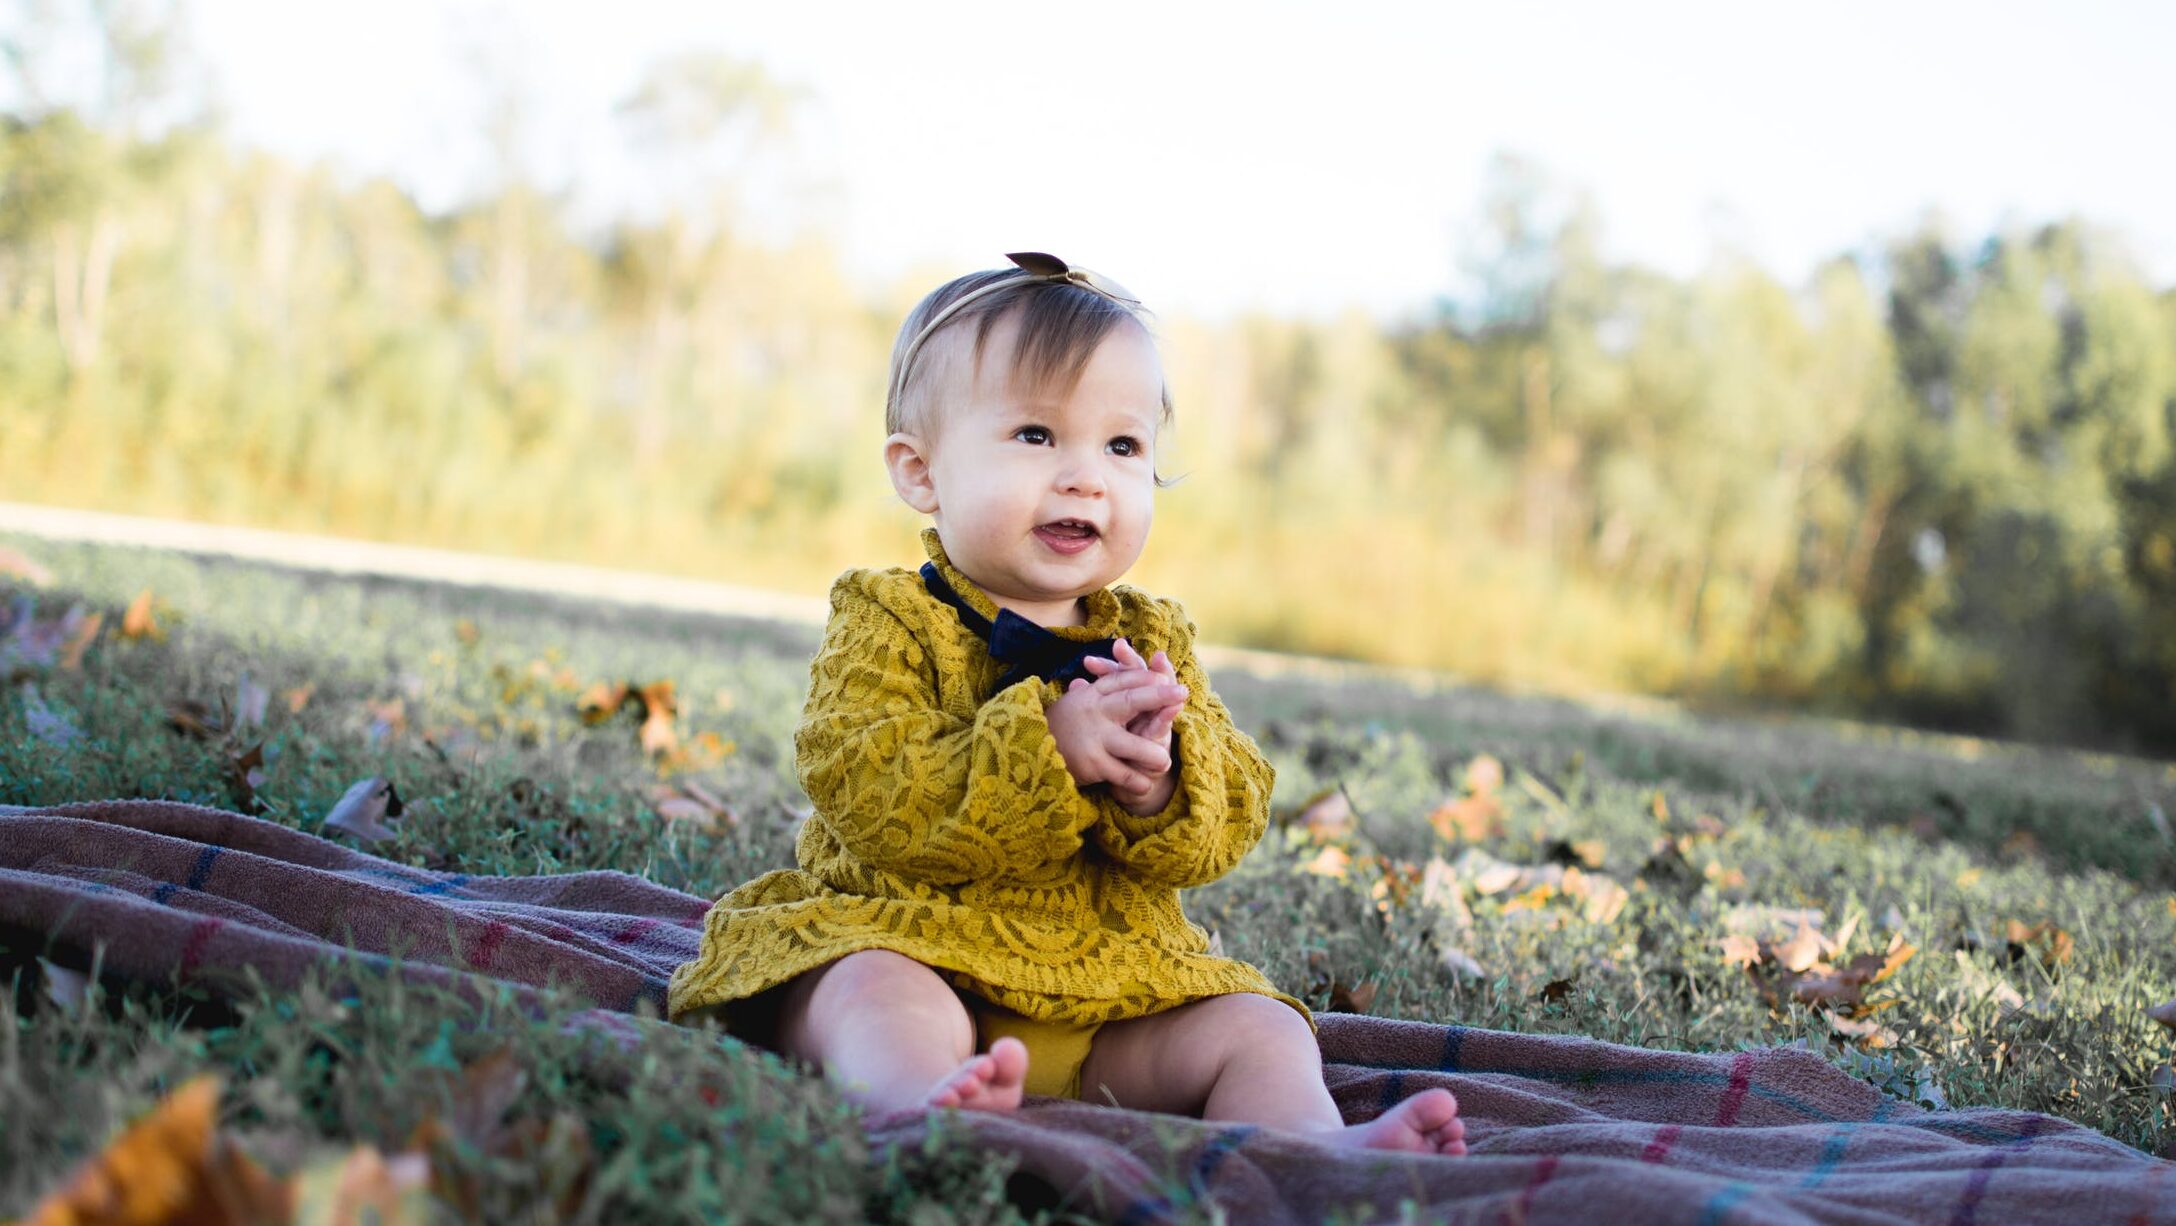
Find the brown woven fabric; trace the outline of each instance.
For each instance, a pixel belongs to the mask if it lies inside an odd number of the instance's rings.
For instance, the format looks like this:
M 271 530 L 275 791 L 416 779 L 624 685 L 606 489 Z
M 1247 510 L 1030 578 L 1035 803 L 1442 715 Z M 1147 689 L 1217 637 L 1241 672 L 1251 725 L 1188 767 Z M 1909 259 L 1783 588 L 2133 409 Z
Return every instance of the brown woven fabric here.
M 1479 1222 L 2176 1222 L 2176 1164 L 2151 1158 L 2093 1131 L 2046 1115 L 1994 1109 L 1929 1112 L 1891 1099 L 1812 1054 L 1790 1048 L 1693 1055 L 1595 1042 L 1331 1014 L 1319 1018 L 1328 1081 L 1348 1121 L 1360 1122 L 1425 1086 L 1445 1086 L 1460 1098 L 1474 1152 L 1460 1159 L 1344 1152 L 1289 1134 L 1044 1099 L 1011 1116 L 950 1113 L 890 1120 L 876 1130 L 883 1142 L 915 1143 L 934 1125 L 1018 1159 L 1017 1191 L 1111 1220 L 1146 1223 L 1196 1215 L 1200 1201 L 1213 1201 L 1238 1223 L 1312 1222 L 1337 1214 Z M 0 812 L 0 926 L 28 932 L 77 957 L 98 948 L 107 974 L 221 987 L 248 968 L 275 987 L 350 951 L 409 976 L 525 991 L 557 982 L 607 1016 L 661 1001 L 672 968 L 695 953 L 705 902 L 618 872 L 479 879 L 409 868 L 244 815 L 166 802 L 118 801 Z

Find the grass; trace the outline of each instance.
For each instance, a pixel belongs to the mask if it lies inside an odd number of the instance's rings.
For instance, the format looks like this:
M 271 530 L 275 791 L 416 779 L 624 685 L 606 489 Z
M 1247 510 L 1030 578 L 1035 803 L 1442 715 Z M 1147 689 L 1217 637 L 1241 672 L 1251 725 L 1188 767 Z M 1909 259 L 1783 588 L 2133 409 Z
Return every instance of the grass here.
M 1331 681 L 1222 673 L 1217 688 L 1277 765 L 1280 826 L 1232 875 L 1190 895 L 1192 915 L 1311 1004 L 1363 998 L 1372 1013 L 1698 1050 L 1799 1041 L 1906 1099 L 2045 1110 L 2158 1154 L 2176 1146 L 2169 1099 L 2151 1085 L 2173 1044 L 2145 1010 L 2176 995 L 2176 857 L 2164 815 L 2176 810 L 2176 767 L 1808 721 L 1714 720 L 1379 680 Z M 48 618 L 79 602 L 108 616 L 79 670 L 20 664 L 0 704 L 0 805 L 143 794 L 232 807 L 228 741 L 177 735 L 168 722 L 173 703 L 232 704 L 244 678 L 271 693 L 259 798 L 269 819 L 312 830 L 356 778 L 387 774 L 412 806 L 385 855 L 477 874 L 618 868 L 706 896 L 786 862 L 802 803 L 789 760 L 813 630 L 398 582 L 332 580 L 168 553 L 0 539 L 45 564 L 54 583 L 0 592 Z M 71 1009 L 44 1000 L 38 956 L 70 957 L 21 932 L 0 934 L 0 979 L 15 987 L 14 1022 L 0 1042 L 0 1215 L 22 1212 L 122 1123 L 196 1071 L 225 1074 L 227 1123 L 282 1170 L 363 1141 L 393 1149 L 508 1044 L 525 1072 L 512 1106 L 532 1149 L 447 1152 L 468 1215 L 495 1221 L 715 1217 L 724 1220 L 1012 1220 L 1004 1164 L 937 1136 L 917 1152 L 871 1155 L 851 1110 L 814 1080 L 713 1034 L 658 1024 L 636 1052 L 603 1051 L 513 1009 L 457 1002 L 394 983 L 212 1000 L 148 984 L 110 986 Z M 1907 944 L 1917 951 L 1852 1010 L 1822 1012 L 1760 985 L 1722 952 L 1732 926 L 1757 936 L 1763 908 L 1811 908 L 1834 962 Z M 711 733 L 719 754 L 688 776 L 730 801 L 738 821 L 717 827 L 659 817 L 645 793 L 661 778 L 625 719 L 585 724 L 575 701 L 593 681 L 675 682 L 682 738 Z M 1485 891 L 1476 853 L 1517 866 L 1571 865 L 1627 889 L 1615 914 L 1584 906 L 1579 873 Z M 1336 789 L 1356 816 L 1328 858 L 1295 812 Z M 119 637 L 121 609 L 148 588 L 164 638 Z M 1457 905 L 1417 883 L 1433 859 L 1463 865 Z M 1447 842 L 1430 815 L 1464 799 L 1472 837 Z M 64 747 L 33 732 L 32 711 L 79 733 Z M 1477 758 L 1502 763 L 1506 781 L 1490 788 Z M 578 1187 L 543 1176 L 582 1171 Z

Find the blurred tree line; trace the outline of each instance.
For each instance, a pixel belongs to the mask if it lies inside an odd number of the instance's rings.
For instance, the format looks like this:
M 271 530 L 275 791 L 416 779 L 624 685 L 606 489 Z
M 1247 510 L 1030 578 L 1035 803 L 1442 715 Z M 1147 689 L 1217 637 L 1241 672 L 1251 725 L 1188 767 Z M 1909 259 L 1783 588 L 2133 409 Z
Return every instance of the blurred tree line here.
M 1463 297 L 1394 327 L 1365 316 L 1160 321 L 1179 411 L 1173 488 L 1137 582 L 1181 596 L 1213 639 L 1449 669 L 1483 682 L 1779 703 L 1983 733 L 2165 753 L 2176 751 L 2176 296 L 2151 288 L 2116 239 L 2076 220 L 1961 243 L 1931 226 L 1787 284 L 1727 253 L 1689 281 L 1603 259 L 1595 209 L 1508 157 L 1492 167 Z M 704 198 L 586 235 L 507 158 L 495 186 L 454 212 L 430 214 L 390 181 L 352 182 L 232 145 L 211 119 L 150 123 L 171 64 L 160 32 L 96 4 L 104 77 L 92 97 L 62 101 L 40 84 L 33 28 L 5 42 L 18 87 L 0 133 L 0 497 L 586 560 L 817 590 L 842 566 L 913 558 L 912 517 L 893 500 L 878 463 L 885 361 L 896 321 L 945 268 L 873 294 L 853 286 L 821 239 L 764 244 L 737 224 L 730 172 Z M 631 140 L 670 158 L 711 143 L 790 139 L 795 95 L 748 61 L 695 56 L 665 64 L 620 110 Z

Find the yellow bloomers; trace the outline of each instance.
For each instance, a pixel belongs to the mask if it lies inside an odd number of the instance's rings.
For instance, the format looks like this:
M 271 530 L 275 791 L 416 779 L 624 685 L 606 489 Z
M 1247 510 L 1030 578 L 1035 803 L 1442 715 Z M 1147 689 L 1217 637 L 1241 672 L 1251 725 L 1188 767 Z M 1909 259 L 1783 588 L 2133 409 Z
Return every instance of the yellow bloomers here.
M 1190 695 L 1174 726 L 1179 788 L 1163 813 L 1137 818 L 1101 793 L 1083 793 L 1065 768 L 1043 714 L 1061 687 L 1033 679 L 990 693 L 1005 668 L 911 570 L 850 570 L 833 585 L 831 618 L 811 671 L 811 692 L 796 738 L 799 779 L 816 808 L 797 841 L 798 869 L 771 872 L 728 893 L 709 911 L 699 955 L 675 970 L 668 999 L 673 1016 L 730 1006 L 859 949 L 888 949 L 935 968 L 956 987 L 1039 1021 L 1095 1023 L 1151 1014 L 1202 997 L 1238 992 L 1266 993 L 1301 1008 L 1250 965 L 1208 953 L 1206 934 L 1182 915 L 1177 891 L 1223 875 L 1259 840 L 1266 826 L 1273 772 L 1212 692 L 1192 655 L 1192 627 L 1177 604 L 1119 585 L 1087 596 L 1088 624 L 1051 631 L 1077 641 L 1126 636 L 1144 656 L 1164 649 Z M 996 606 L 950 565 L 932 529 L 922 541 L 945 581 L 988 618 Z

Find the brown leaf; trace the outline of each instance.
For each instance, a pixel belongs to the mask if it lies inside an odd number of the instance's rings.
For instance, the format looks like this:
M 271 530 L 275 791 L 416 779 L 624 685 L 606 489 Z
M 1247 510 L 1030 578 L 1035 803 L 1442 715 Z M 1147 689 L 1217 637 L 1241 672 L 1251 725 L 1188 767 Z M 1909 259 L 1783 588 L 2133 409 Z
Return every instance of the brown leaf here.
M 156 640 L 164 640 L 165 632 L 158 622 L 154 612 L 153 593 L 146 587 L 129 605 L 124 614 L 121 626 L 121 633 L 124 638 L 132 640 L 148 638 Z
M 1319 842 L 1342 840 L 1351 836 L 1355 828 L 1355 815 L 1348 796 L 1341 787 L 1315 794 L 1302 808 L 1297 820 L 1312 840 Z
M 291 714 L 299 714 L 305 709 L 314 694 L 314 683 L 307 683 L 285 691 L 282 697 L 287 708 Z
M 381 776 L 373 776 L 353 784 L 324 820 L 325 828 L 341 830 L 353 836 L 366 846 L 394 836 L 396 832 L 383 824 L 385 820 L 399 816 L 404 808 L 392 783 Z
M 262 813 L 262 806 L 257 797 L 257 790 L 264 783 L 266 776 L 263 766 L 262 742 L 245 750 L 229 750 L 227 764 L 229 789 L 239 812 L 254 815 Z
M 1569 977 L 1551 980 L 1537 993 L 1537 1000 L 1546 1003 L 1560 1002 L 1570 995 L 1579 976 L 1576 972 Z
M 1823 938 L 1812 925 L 1801 920 L 1790 939 L 1772 947 L 1773 957 L 1790 972 L 1805 972 L 1819 961 L 1825 951 Z
M 2147 1017 L 2172 1032 L 2176 1032 L 2176 1000 L 2172 1000 L 2147 1010 Z
M 207 1074 L 178 1087 L 76 1170 L 67 1184 L 42 1201 L 25 1221 L 32 1226 L 170 1226 L 184 1223 L 253 1224 L 289 1222 L 293 1208 L 291 1193 L 217 1132 L 219 1082 Z
M 1341 981 L 1333 981 L 1330 989 L 1328 1006 L 1330 1011 L 1357 1014 L 1367 1013 L 1378 994 L 1378 985 L 1372 979 L 1353 985 L 1348 985 Z
M 608 683 L 600 681 L 592 685 L 576 699 L 576 711 L 587 726 L 599 724 L 614 716 L 630 697 L 629 687 L 624 683 Z
M 225 733 L 224 721 L 204 703 L 193 699 L 181 698 L 170 701 L 167 710 L 167 723 L 177 732 L 203 740 L 216 740 Z

